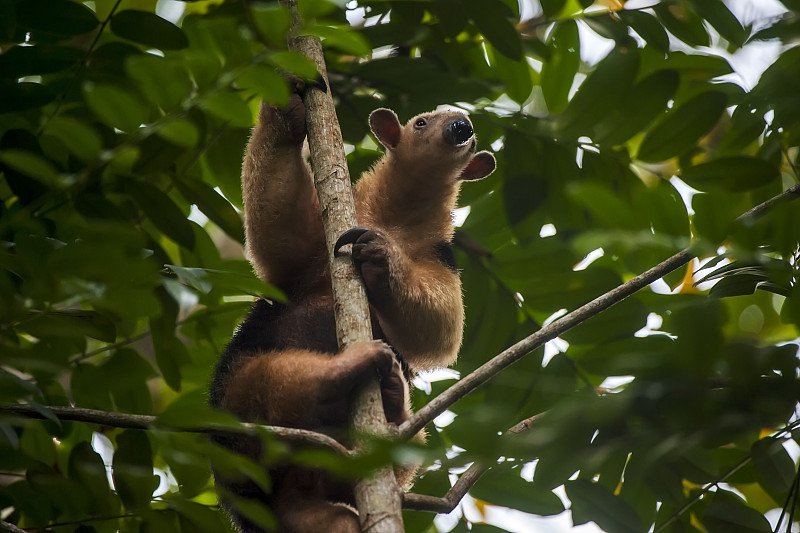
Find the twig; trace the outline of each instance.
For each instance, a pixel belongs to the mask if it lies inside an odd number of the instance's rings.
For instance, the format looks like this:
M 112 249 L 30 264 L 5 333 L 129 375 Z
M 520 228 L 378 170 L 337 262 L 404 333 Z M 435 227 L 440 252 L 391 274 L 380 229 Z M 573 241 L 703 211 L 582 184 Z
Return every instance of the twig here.
M 403 439 L 410 438 L 450 406 L 494 377 L 501 371 L 540 346 L 605 310 L 687 263 L 695 256 L 689 246 L 661 263 L 551 323 L 502 352 L 446 390 L 413 415 L 397 428 L 397 437 Z M 800 184 L 797 184 L 737 217 L 736 222 L 742 223 L 759 218 L 779 202 L 792 200 L 800 197 Z
M 458 504 L 484 473 L 493 466 L 475 461 L 466 471 L 461 474 L 456 482 L 442 498 L 438 497 L 411 493 L 405 494 L 403 509 L 441 513 L 450 513 Z M 515 435 L 529 430 L 544 414 L 538 414 L 521 421 L 510 428 L 507 432 Z
M 352 456 L 353 452 L 328 435 L 302 429 L 246 423 L 241 423 L 238 427 L 222 426 L 213 424 L 197 426 L 178 427 L 159 424 L 157 416 L 109 412 L 100 410 L 72 407 L 56 406 L 44 406 L 45 410 L 52 412 L 58 419 L 91 423 L 119 428 L 134 429 L 158 429 L 177 432 L 212 434 L 256 434 L 261 430 L 286 440 L 306 443 L 329 448 L 338 453 L 345 456 Z M 46 415 L 28 405 L 15 404 L 11 405 L 0 405 L 0 411 L 24 416 L 29 418 L 46 419 Z

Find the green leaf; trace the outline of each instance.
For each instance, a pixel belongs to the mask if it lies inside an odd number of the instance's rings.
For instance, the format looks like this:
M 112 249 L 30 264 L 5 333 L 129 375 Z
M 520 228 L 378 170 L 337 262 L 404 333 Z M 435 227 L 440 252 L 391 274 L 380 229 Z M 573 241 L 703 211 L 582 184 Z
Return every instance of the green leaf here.
M 308 25 L 303 27 L 302 34 L 316 36 L 322 39 L 324 47 L 332 47 L 337 49 L 344 53 L 351 54 L 357 57 L 362 57 L 366 56 L 371 52 L 371 48 L 369 44 L 363 36 L 353 31 L 349 25 L 332 26 L 316 25 Z
M 158 415 L 156 425 L 169 428 L 196 428 L 214 426 L 221 429 L 226 428 L 234 429 L 241 428 L 242 424 L 235 416 L 225 411 L 213 409 L 208 406 L 207 393 L 205 389 L 196 389 L 182 394 L 169 404 L 162 413 Z
M 137 84 L 144 95 L 154 104 L 160 107 L 163 111 L 168 112 L 175 110 L 192 92 L 192 83 L 188 75 L 179 62 L 170 60 L 150 54 L 129 56 L 125 63 L 126 72 Z
M 83 53 L 73 48 L 55 46 L 47 44 L 41 44 L 33 46 L 16 46 L 9 49 L 0 56 L 0 76 L 4 78 L 15 79 L 25 76 L 49 74 L 66 70 L 76 67 L 83 57 Z
M 86 81 L 83 86 L 83 93 L 87 104 L 94 114 L 107 125 L 129 133 L 138 129 L 141 124 L 148 121 L 147 111 L 141 104 L 139 99 L 129 91 L 115 85 L 94 83 Z
M 16 17 L 13 0 L 0 0 L 0 42 L 10 42 L 13 40 L 16 23 Z
M 710 39 L 703 25 L 703 20 L 686 2 L 671 2 L 669 3 L 659 3 L 653 7 L 656 14 L 668 31 L 679 39 L 692 46 L 710 46 Z
M 24 430 L 20 439 L 20 446 L 27 457 L 48 465 L 54 465 L 56 460 L 56 445 L 54 439 L 45 429 L 43 424 L 38 421 L 29 421 Z
M 630 91 L 623 99 L 618 108 L 608 119 L 600 123 L 596 127 L 598 142 L 614 145 L 621 144 L 646 127 L 665 110 L 668 102 L 678 88 L 680 78 L 677 72 L 673 70 L 659 70 L 638 81 Z
M 118 409 L 124 412 L 140 414 L 152 414 L 152 401 L 149 389 L 147 385 L 148 379 L 158 376 L 150 363 L 139 355 L 136 351 L 125 348 L 118 350 L 106 361 L 102 365 L 99 370 L 109 384 L 107 388 L 112 395 Z
M 755 442 L 751 448 L 751 455 L 759 477 L 767 487 L 782 493 L 788 492 L 791 488 L 795 473 L 794 461 L 783 446 L 780 440 L 769 437 Z
M 93 450 L 89 442 L 85 441 L 76 444 L 69 456 L 68 467 L 69 478 L 78 483 L 91 499 L 89 511 L 98 515 L 111 512 L 110 499 L 110 490 L 107 478 L 106 468 L 100 455 Z
M 0 91 L 4 95 L 0 100 L 0 114 L 15 112 L 19 112 L 35 108 L 40 107 L 52 101 L 56 95 L 49 87 L 38 83 L 29 82 L 11 83 L 6 83 L 0 84 Z
M 152 452 L 150 442 L 145 432 L 140 430 L 125 430 L 116 437 L 117 449 L 114 455 L 112 464 L 114 485 L 125 507 L 131 511 L 148 509 L 152 494 L 159 484 L 159 477 L 153 474 Z
M 566 4 L 566 0 L 540 0 L 541 7 L 545 15 L 550 18 L 554 18 L 558 16 Z
M 115 14 L 112 18 L 110 24 L 111 31 L 118 36 L 137 43 L 164 50 L 178 50 L 189 46 L 189 41 L 183 30 L 170 22 L 150 12 L 135 10 L 124 10 Z
M 289 100 L 290 93 L 285 79 L 272 68 L 264 65 L 250 65 L 236 78 L 236 84 L 243 89 L 251 90 L 264 100 L 269 103 L 276 106 L 283 106 L 287 104 Z
M 230 203 L 213 189 L 200 180 L 180 179 L 174 180 L 181 194 L 191 203 L 195 205 L 227 234 L 239 242 L 244 242 L 244 232 L 241 218 Z
M 15 149 L 4 149 L 0 151 L 0 162 L 9 167 L 29 177 L 51 186 L 57 186 L 62 182 L 59 173 L 50 161 L 34 153 L 25 150 Z
M 253 117 L 250 108 L 244 100 L 237 94 L 229 90 L 219 90 L 212 93 L 205 98 L 203 102 L 204 107 L 211 113 L 224 121 L 228 121 L 232 126 L 241 127 L 250 127 L 253 123 Z
M 723 500 L 716 498 L 705 510 L 701 519 L 709 533 L 770 533 L 772 530 L 768 521 L 764 515 L 742 503 L 727 499 Z
M 580 64 L 580 43 L 577 25 L 573 20 L 557 22 L 548 43 L 548 48 L 551 52 L 550 60 L 542 64 L 541 85 L 545 101 L 551 113 L 559 113 L 566 107 L 569 93 L 576 73 Z
M 474 497 L 493 504 L 508 507 L 540 516 L 553 516 L 564 511 L 563 503 L 553 492 L 537 488 L 533 484 L 521 478 L 518 469 L 507 470 L 500 468 L 493 468 L 481 477 L 478 483 L 470 490 L 470 494 Z
M 522 43 L 518 32 L 510 20 L 505 15 L 506 11 L 505 7 L 499 0 L 464 0 L 464 4 L 473 22 L 488 41 L 503 55 L 515 61 L 522 61 Z
M 780 178 L 780 172 L 778 168 L 763 159 L 747 156 L 736 156 L 723 158 L 682 169 L 680 176 L 687 184 L 701 191 L 740 192 L 751 190 L 760 187 Z
M 160 126 L 156 133 L 161 137 L 179 146 L 186 148 L 192 148 L 196 146 L 199 140 L 199 133 L 193 122 L 187 119 L 181 119 L 179 118 L 166 123 Z
M 189 221 L 184 214 L 166 194 L 153 185 L 142 180 L 125 182 L 125 190 L 132 197 L 139 207 L 155 225 L 160 231 L 180 245 L 192 249 L 194 248 L 194 231 Z
M 706 91 L 692 98 L 676 109 L 671 110 L 661 122 L 648 132 L 641 144 L 637 156 L 641 160 L 648 162 L 655 162 L 662 161 L 681 154 L 697 144 L 698 140 L 712 129 L 724 111 L 727 104 L 727 97 L 723 93 L 716 91 Z
M 261 38 L 271 45 L 277 47 L 284 47 L 286 42 L 286 38 L 291 22 L 289 13 L 285 6 L 277 4 L 267 4 L 253 3 L 250 7 L 253 23 Z
M 88 336 L 106 342 L 113 342 L 116 338 L 116 327 L 113 321 L 106 316 L 94 311 L 76 309 L 72 310 L 53 311 L 44 313 L 39 313 L 20 326 L 25 331 L 38 338 L 62 337 L 82 338 Z
M 616 12 L 624 23 L 631 27 L 651 46 L 663 52 L 669 51 L 669 38 L 662 24 L 654 17 L 645 11 L 635 10 L 621 10 Z
M 315 80 L 319 74 L 315 64 L 303 54 L 292 51 L 280 51 L 269 54 L 269 59 L 274 65 L 291 73 L 303 79 L 310 80 Z
M 617 532 L 641 533 L 647 530 L 641 520 L 630 506 L 620 498 L 614 495 L 610 490 L 603 486 L 584 479 L 576 479 L 565 484 L 566 493 L 572 504 L 570 508 L 574 524 L 579 525 L 592 521 L 606 531 Z
M 66 115 L 59 115 L 50 120 L 47 124 L 44 133 L 55 137 L 63 144 L 65 148 L 78 158 L 87 163 L 94 161 L 99 157 L 102 147 L 102 141 L 96 130 L 91 126 L 80 120 Z
M 82 4 L 66 0 L 36 0 L 35 2 L 27 1 L 17 2 L 15 6 L 17 23 L 21 26 L 34 32 L 35 38 L 40 38 L 40 34 L 64 37 L 88 33 L 98 26 L 99 22 L 92 11 Z
M 256 297 L 266 297 L 272 300 L 285 301 L 285 296 L 274 287 L 262 281 L 254 275 L 249 267 L 247 273 L 211 269 L 184 267 L 173 265 L 165 265 L 176 274 L 188 285 L 203 294 L 207 294 L 216 289 L 227 295 L 240 295 L 245 294 Z
M 626 94 L 630 89 L 638 70 L 639 64 L 639 56 L 637 47 L 619 46 L 600 62 L 595 69 L 581 85 L 560 118 L 558 123 L 560 128 L 567 136 L 579 136 L 594 125 L 616 105 Z M 636 109 L 629 100 L 625 98 L 625 108 L 630 109 Z
M 747 39 L 747 33 L 741 24 L 733 14 L 721 0 L 690 0 L 691 5 L 697 12 L 702 17 L 716 29 L 722 37 L 738 47 L 741 47 Z

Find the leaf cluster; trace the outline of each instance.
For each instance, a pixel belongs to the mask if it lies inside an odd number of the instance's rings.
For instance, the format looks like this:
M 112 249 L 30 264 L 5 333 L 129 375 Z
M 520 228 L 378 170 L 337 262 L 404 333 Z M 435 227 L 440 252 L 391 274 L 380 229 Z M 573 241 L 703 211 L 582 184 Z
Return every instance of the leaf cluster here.
M 606 531 L 769 531 L 765 512 L 795 505 L 798 373 L 800 209 L 791 201 L 780 202 L 759 218 L 737 219 L 740 214 L 796 183 L 800 129 L 800 60 L 796 1 L 785 0 L 786 15 L 771 21 L 744 20 L 720 0 L 666 0 L 647 8 L 625 8 L 625 2 L 542 0 L 531 17 L 521 21 L 518 3 L 510 0 L 362 1 L 343 5 L 322 0 L 300 1 L 305 33 L 321 37 L 353 177 L 379 157 L 365 120 L 375 107 L 391 107 L 404 119 L 446 103 L 469 110 L 481 147 L 495 151 L 499 167 L 492 177 L 463 186 L 461 202 L 470 211 L 455 240 L 465 293 L 466 335 L 457 370 L 466 375 L 505 347 L 691 244 L 702 261 L 581 324 L 451 407 L 453 422 L 430 432 L 429 447 L 380 444 L 364 459 L 342 458 L 323 451 L 292 452 L 272 438 L 260 466 L 226 452 L 200 435 L 133 430 L 57 420 L 44 405 L 74 406 L 137 414 L 160 414 L 169 425 L 200 425 L 221 420 L 205 406 L 204 392 L 216 359 L 255 295 L 281 300 L 280 292 L 256 278 L 244 258 L 239 177 L 242 153 L 261 100 L 279 106 L 289 98 L 284 74 L 312 80 L 317 72 L 306 59 L 285 50 L 290 17 L 278 2 L 116 0 L 0 0 L 0 402 L 33 404 L 47 418 L 42 422 L 0 414 L 0 505 L 6 522 L 61 531 L 224 531 L 230 526 L 218 507 L 209 465 L 270 490 L 263 466 L 286 456 L 353 477 L 386 460 L 422 459 L 426 468 L 414 491 L 441 496 L 450 486 L 448 475 L 475 460 L 494 466 L 471 490 L 481 509 L 500 505 L 547 517 L 566 509 L 553 489 L 564 486 L 574 524 L 593 521 Z M 775 60 L 751 88 L 740 82 L 725 55 L 765 40 L 782 44 Z M 545 412 L 530 431 L 513 439 L 499 435 L 521 419 Z M 431 513 L 408 512 L 407 531 L 433 531 Z M 268 525 L 274 518 L 260 505 L 234 502 L 253 521 Z M 413 395 L 417 408 L 452 382 L 444 379 Z M 472 531 L 495 528 L 478 520 L 468 525 Z

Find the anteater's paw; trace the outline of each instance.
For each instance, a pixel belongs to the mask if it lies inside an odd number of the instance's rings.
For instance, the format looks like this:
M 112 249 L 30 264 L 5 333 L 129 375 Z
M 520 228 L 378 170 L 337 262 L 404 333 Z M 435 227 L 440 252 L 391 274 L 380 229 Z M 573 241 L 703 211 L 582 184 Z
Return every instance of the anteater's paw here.
M 391 240 L 380 230 L 361 228 L 354 228 L 346 232 L 338 239 L 334 248 L 335 255 L 339 255 L 340 248 L 346 244 L 352 243 L 352 257 L 360 271 L 365 285 L 370 303 L 379 307 L 388 303 L 391 299 L 391 288 L 390 279 L 391 273 L 390 262 L 393 257 L 398 258 L 400 255 Z

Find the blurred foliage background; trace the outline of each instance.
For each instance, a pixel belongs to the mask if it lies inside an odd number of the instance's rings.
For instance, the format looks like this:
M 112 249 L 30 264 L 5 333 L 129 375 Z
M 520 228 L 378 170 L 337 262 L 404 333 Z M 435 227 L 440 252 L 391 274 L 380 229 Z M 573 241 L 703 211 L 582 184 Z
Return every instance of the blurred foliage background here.
M 374 107 L 391 107 L 404 119 L 446 103 L 469 111 L 483 148 L 495 151 L 499 169 L 489 178 L 463 187 L 457 250 L 465 291 L 468 330 L 456 371 L 466 375 L 508 345 L 691 244 L 701 258 L 523 359 L 439 418 L 425 449 L 385 445 L 357 462 L 319 451 L 294 457 L 352 475 L 383 459 L 421 456 L 427 466 L 414 491 L 441 496 L 464 466 L 478 459 L 495 465 L 450 517 L 407 511 L 407 531 L 523 531 L 546 522 L 497 519 L 496 506 L 540 516 L 571 516 L 572 524 L 594 522 L 606 531 L 758 531 L 789 530 L 798 497 L 798 368 L 800 203 L 783 202 L 758 219 L 737 223 L 736 216 L 798 182 L 800 128 L 800 1 L 782 0 L 770 17 L 747 3 L 716 0 L 517 0 L 353 1 L 303 0 L 304 32 L 323 38 L 331 83 L 354 177 L 380 156 L 366 121 Z M 278 291 L 256 279 L 244 257 L 239 179 L 242 154 L 261 99 L 280 106 L 289 97 L 281 72 L 313 79 L 311 63 L 285 49 L 288 13 L 276 2 L 231 0 L 0 0 L 0 402 L 34 406 L 44 421 L 0 413 L 0 521 L 34 531 L 219 532 L 231 528 L 217 507 L 209 463 L 270 486 L 261 468 L 211 445 L 203 435 L 163 429 L 234 423 L 207 408 L 205 391 L 215 360 L 255 296 L 282 298 Z M 146 431 L 60 420 L 45 406 L 68 406 L 159 416 L 159 427 Z M 413 402 L 420 406 L 456 379 L 453 373 L 420 378 Z M 734 58 L 762 56 L 772 50 L 761 78 L 733 71 Z M 531 430 L 510 440 L 498 436 L 519 420 L 542 413 Z M 269 510 L 254 505 L 243 510 L 257 522 L 271 523 Z M 266 463 L 292 452 L 273 440 Z

